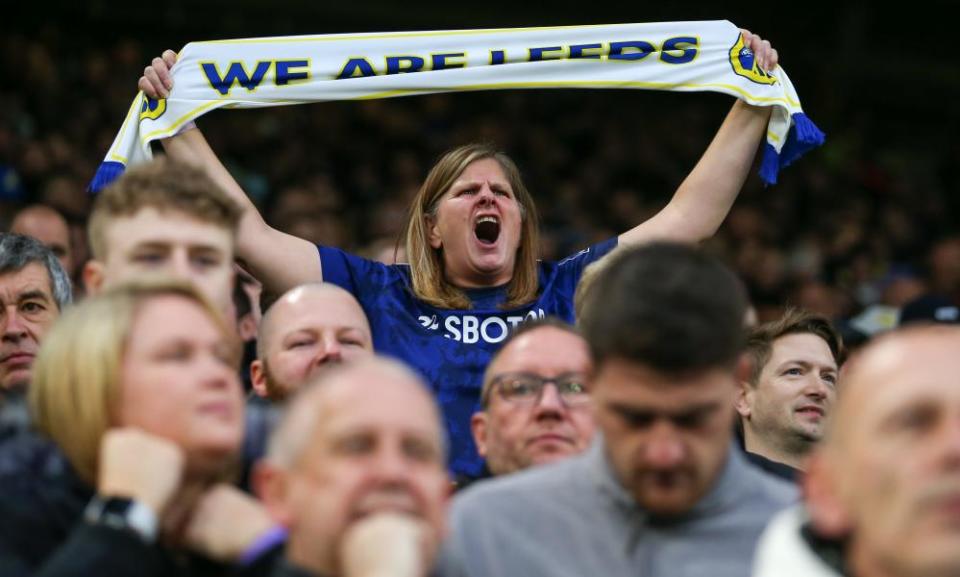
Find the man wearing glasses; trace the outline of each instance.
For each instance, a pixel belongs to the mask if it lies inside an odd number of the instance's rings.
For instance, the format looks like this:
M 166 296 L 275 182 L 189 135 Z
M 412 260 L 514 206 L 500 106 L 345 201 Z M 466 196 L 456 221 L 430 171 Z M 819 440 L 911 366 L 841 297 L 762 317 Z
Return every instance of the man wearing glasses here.
M 481 395 L 481 410 L 473 415 L 471 422 L 473 436 L 480 455 L 485 458 L 488 472 L 495 476 L 511 473 L 536 465 L 552 462 L 584 451 L 593 439 L 594 424 L 590 403 L 588 378 L 593 368 L 587 343 L 573 327 L 557 319 L 547 319 L 523 323 L 507 340 L 488 366 Z

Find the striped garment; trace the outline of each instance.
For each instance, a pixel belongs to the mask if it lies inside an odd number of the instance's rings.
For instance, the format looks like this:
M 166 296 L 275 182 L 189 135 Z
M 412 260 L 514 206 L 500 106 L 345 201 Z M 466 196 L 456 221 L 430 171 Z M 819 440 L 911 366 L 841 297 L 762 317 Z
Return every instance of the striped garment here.
M 773 107 L 760 174 L 766 183 L 775 183 L 779 169 L 823 142 L 824 136 L 804 114 L 794 88 L 782 67 L 768 73 L 758 68 L 737 27 L 726 21 L 681 22 L 503 29 L 324 35 L 192 42 L 183 48 L 172 71 L 175 85 L 168 99 L 152 100 L 138 94 L 89 189 L 96 192 L 121 174 L 126 166 L 151 159 L 150 141 L 172 136 L 187 123 L 217 108 L 252 108 L 340 100 L 356 100 L 457 91 L 528 88 L 626 88 L 690 92 L 711 91 L 729 94 L 755 105 Z

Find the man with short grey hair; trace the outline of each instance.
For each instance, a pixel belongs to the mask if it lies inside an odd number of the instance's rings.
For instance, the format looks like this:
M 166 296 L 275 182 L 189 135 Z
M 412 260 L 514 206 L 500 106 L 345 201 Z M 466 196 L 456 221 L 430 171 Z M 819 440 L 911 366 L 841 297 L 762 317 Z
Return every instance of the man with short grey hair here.
M 26 425 L 27 419 L 23 395 L 30 381 L 33 361 L 45 333 L 72 299 L 72 292 L 69 278 L 54 253 L 36 239 L 18 234 L 0 233 L 0 430 Z
M 275 521 L 289 532 L 284 556 L 272 577 L 326 576 L 331 577 L 362 577 L 386 575 L 397 577 L 424 577 L 430 573 L 438 543 L 444 532 L 444 515 L 451 484 L 445 468 L 446 452 L 440 414 L 432 394 L 419 376 L 398 361 L 377 357 L 359 360 L 323 373 L 296 395 L 271 439 L 267 458 L 259 464 L 254 478 L 258 496 Z
M 506 339 L 487 367 L 481 394 L 481 409 L 474 414 L 471 421 L 472 432 L 479 452 L 486 460 L 487 469 L 492 476 L 509 474 L 534 466 L 553 462 L 581 453 L 589 446 L 594 434 L 594 423 L 589 391 L 592 363 L 587 343 L 575 328 L 558 319 L 549 317 L 523 323 Z

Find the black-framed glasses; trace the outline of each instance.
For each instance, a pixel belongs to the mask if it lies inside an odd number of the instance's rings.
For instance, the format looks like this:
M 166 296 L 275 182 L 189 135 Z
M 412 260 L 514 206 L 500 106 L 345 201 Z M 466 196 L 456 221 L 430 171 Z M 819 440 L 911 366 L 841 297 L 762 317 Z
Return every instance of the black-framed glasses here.
M 487 393 L 488 398 L 484 399 L 485 403 L 489 401 L 489 394 L 496 388 L 502 398 L 507 402 L 518 405 L 531 406 L 540 402 L 545 386 L 550 383 L 554 385 L 563 403 L 568 406 L 579 406 L 589 402 L 590 398 L 585 376 L 578 373 L 566 373 L 553 377 L 547 378 L 533 373 L 518 372 L 500 374 L 492 379 Z

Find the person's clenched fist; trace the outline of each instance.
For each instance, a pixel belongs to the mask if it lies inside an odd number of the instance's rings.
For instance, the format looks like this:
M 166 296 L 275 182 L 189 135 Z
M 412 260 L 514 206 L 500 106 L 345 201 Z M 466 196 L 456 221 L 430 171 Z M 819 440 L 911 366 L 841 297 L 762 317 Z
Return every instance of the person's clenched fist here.
M 131 498 L 141 502 L 151 508 L 160 517 L 180 484 L 184 463 L 184 455 L 180 448 L 172 442 L 135 429 L 114 429 L 107 432 L 101 441 L 98 483 L 99 495 Z

